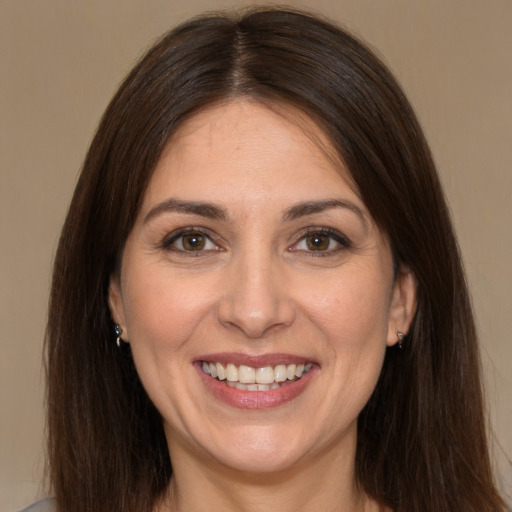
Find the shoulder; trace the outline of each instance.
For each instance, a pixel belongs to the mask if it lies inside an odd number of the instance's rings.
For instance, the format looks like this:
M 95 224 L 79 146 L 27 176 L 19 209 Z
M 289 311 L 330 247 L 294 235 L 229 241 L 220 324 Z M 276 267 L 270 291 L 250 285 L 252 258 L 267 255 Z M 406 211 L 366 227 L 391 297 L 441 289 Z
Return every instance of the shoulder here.
M 55 507 L 55 500 L 51 498 L 47 498 L 36 502 L 24 509 L 19 512 L 55 512 L 56 508 Z

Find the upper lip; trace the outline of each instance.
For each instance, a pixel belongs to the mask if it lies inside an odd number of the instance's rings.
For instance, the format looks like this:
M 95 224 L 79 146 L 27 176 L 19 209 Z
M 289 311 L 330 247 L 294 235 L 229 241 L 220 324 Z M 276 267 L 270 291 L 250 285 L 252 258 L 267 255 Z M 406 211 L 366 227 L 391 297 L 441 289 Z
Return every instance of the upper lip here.
M 256 368 L 259 368 L 267 366 L 275 366 L 281 364 L 301 364 L 314 363 L 315 361 L 310 358 L 298 355 L 283 353 L 276 353 L 258 354 L 260 355 L 242 353 L 228 352 L 223 352 L 221 353 L 215 353 L 207 354 L 197 357 L 195 361 L 218 362 L 224 365 L 231 363 L 238 366 L 240 365 L 244 365 Z

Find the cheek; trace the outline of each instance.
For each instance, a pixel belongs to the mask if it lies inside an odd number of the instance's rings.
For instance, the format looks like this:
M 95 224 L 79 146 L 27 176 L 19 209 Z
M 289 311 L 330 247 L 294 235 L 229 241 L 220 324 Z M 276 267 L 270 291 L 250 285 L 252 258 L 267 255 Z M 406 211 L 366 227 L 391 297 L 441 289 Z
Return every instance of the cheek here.
M 192 380 L 194 369 L 190 362 L 201 346 L 201 340 L 208 341 L 206 337 L 200 335 L 213 311 L 211 306 L 214 295 L 207 279 L 195 280 L 180 279 L 170 273 L 159 271 L 152 272 L 148 267 L 145 271 L 130 275 L 127 268 L 123 300 L 125 307 L 127 325 L 129 329 L 131 350 L 136 369 L 143 386 L 154 404 L 164 417 L 176 425 L 182 425 L 181 419 L 185 414 L 182 409 L 188 406 L 189 402 L 184 403 L 179 397 L 188 395 L 190 391 L 187 387 Z
M 316 338 L 321 345 L 320 352 L 325 355 L 323 362 L 325 368 L 329 370 L 332 380 L 328 385 L 334 388 L 336 394 L 334 407 L 341 407 L 352 411 L 354 415 L 358 414 L 372 393 L 380 374 L 386 349 L 389 313 L 389 290 L 388 281 L 377 268 L 372 272 L 370 268 L 365 272 L 350 272 L 325 281 L 322 291 L 307 295 L 307 303 L 302 306 L 309 316 L 310 324 L 315 327 Z
M 127 285 L 124 290 L 123 298 L 130 341 L 134 352 L 154 351 L 159 358 L 171 352 L 177 352 L 192 335 L 194 331 L 200 328 L 212 310 L 212 302 L 216 299 L 208 279 L 181 279 L 173 273 L 154 270 L 147 268 L 144 272 L 139 272 L 135 275 L 126 274 L 126 281 Z
M 387 279 L 378 271 L 358 272 L 347 272 L 342 275 L 329 277 L 322 282 L 317 282 L 317 292 L 303 294 L 304 300 L 303 310 L 307 311 L 313 323 L 323 330 L 334 347 L 339 343 L 358 352 L 368 343 L 381 342 L 385 345 L 389 315 L 389 303 L 390 287 L 387 283 Z

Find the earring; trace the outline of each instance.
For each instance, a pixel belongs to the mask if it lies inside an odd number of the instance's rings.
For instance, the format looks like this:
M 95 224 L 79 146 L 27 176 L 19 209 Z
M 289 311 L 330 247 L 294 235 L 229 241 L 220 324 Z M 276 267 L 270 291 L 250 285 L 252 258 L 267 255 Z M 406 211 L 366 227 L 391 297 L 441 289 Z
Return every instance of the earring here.
M 114 327 L 114 329 L 116 337 L 116 343 L 118 348 L 121 348 L 121 344 L 123 341 L 121 338 L 122 330 L 118 324 L 117 323 Z
M 398 331 L 397 329 L 396 334 L 398 338 L 398 343 L 399 349 L 403 349 L 403 342 L 405 335 L 402 331 Z

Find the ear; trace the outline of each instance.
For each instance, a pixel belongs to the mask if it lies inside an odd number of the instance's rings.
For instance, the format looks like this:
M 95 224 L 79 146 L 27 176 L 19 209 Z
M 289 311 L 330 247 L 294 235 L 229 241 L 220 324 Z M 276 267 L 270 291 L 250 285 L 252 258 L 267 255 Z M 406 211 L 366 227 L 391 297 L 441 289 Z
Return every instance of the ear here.
M 401 265 L 397 273 L 393 287 L 390 309 L 388 330 L 387 345 L 391 346 L 395 345 L 398 341 L 397 331 L 407 334 L 416 310 L 416 302 L 417 282 L 414 273 L 405 265 Z
M 126 324 L 121 292 L 120 280 L 118 274 L 112 274 L 110 277 L 108 299 L 109 307 L 112 318 L 115 324 L 119 325 L 123 333 L 122 338 L 126 341 L 129 339 Z

